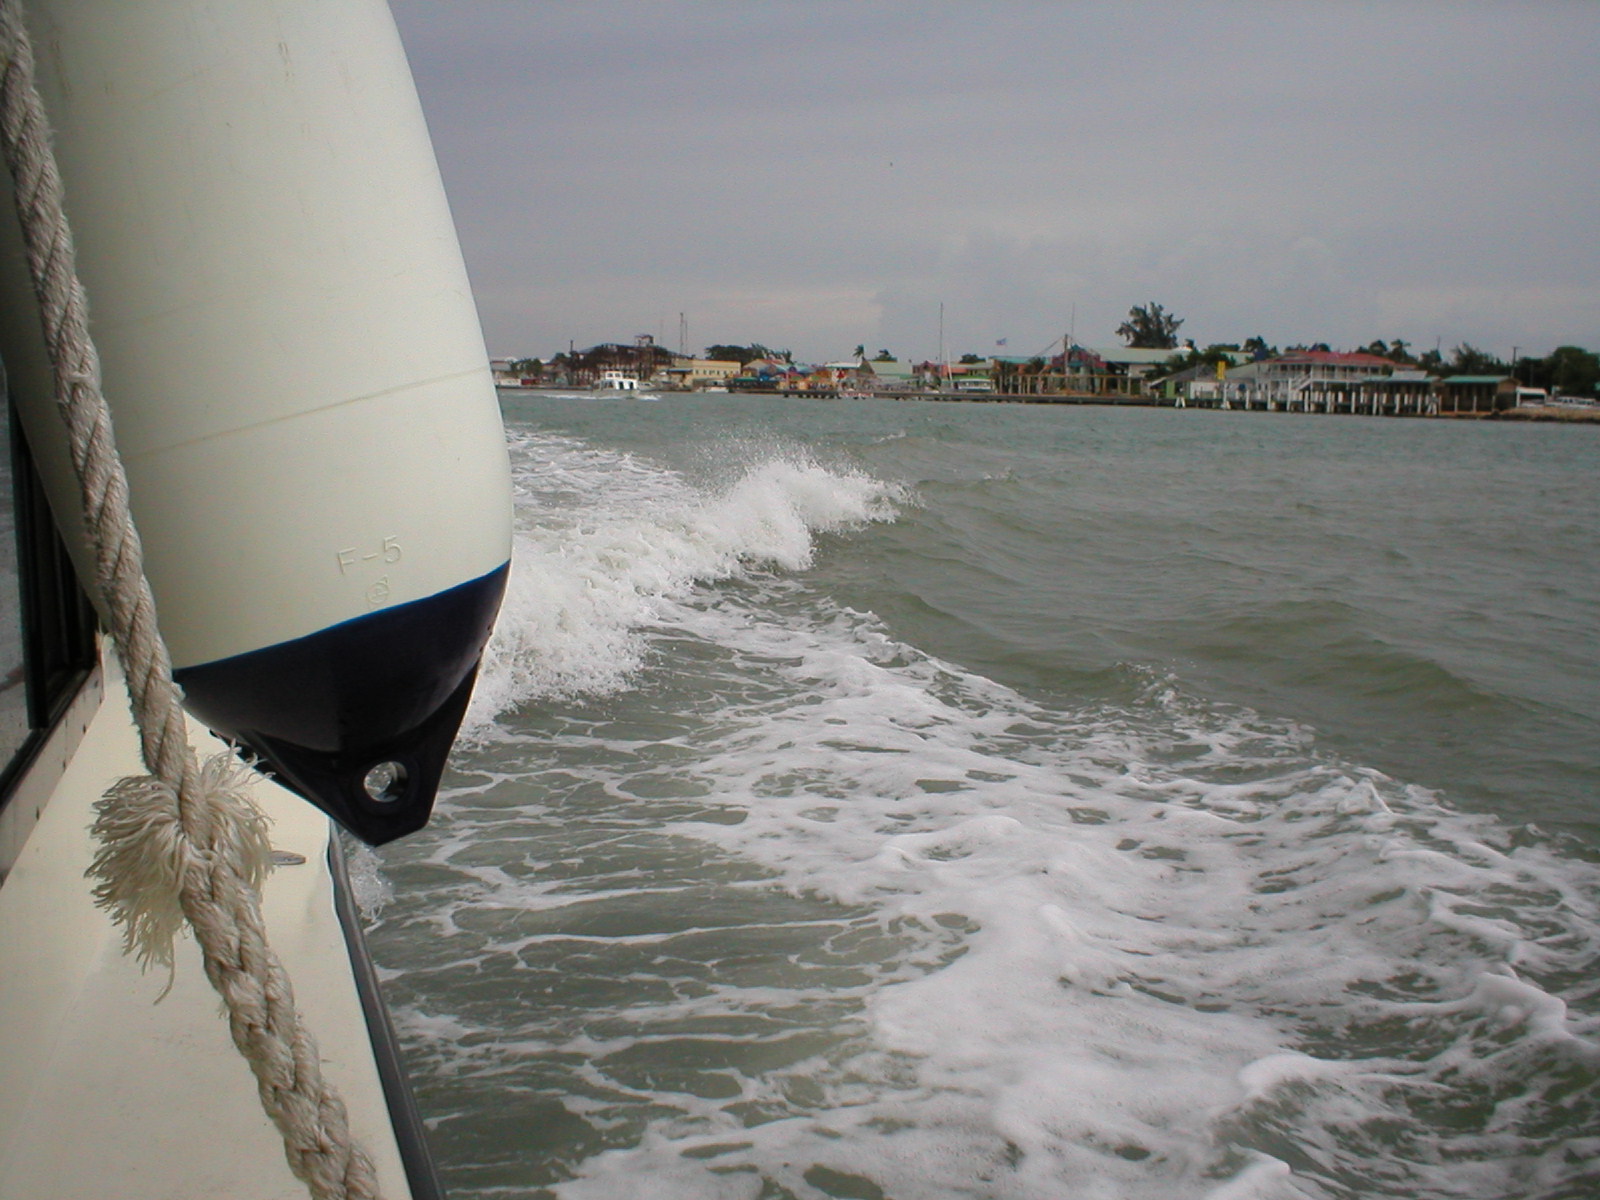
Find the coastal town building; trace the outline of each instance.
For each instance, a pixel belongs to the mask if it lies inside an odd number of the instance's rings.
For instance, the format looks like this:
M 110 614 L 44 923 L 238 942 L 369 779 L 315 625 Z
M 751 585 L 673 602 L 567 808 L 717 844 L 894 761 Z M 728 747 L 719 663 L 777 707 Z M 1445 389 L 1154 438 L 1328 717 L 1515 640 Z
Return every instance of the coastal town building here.
M 497 387 L 620 388 L 617 379 L 653 391 L 723 390 L 849 398 L 876 396 L 1023 400 L 1044 403 L 1170 404 L 1175 406 L 1380 415 L 1498 415 L 1526 405 L 1537 419 L 1556 419 L 1543 409 L 1600 407 L 1587 397 L 1553 397 L 1551 391 L 1506 374 L 1453 374 L 1442 379 L 1408 361 L 1398 361 L 1374 352 L 1382 343 L 1357 352 L 1334 351 L 1322 346 L 1270 355 L 1262 343 L 1246 351 L 1214 346 L 1201 355 L 1192 344 L 1174 349 L 1070 346 L 1066 355 L 1024 357 L 963 355 L 960 361 L 904 362 L 884 352 L 869 360 L 858 346 L 855 356 L 814 366 L 794 363 L 787 353 L 766 351 L 749 361 L 671 354 L 643 334 L 631 345 L 613 342 L 558 354 L 548 360 L 496 357 L 490 363 Z
M 1058 353 L 1051 357 L 996 356 L 986 361 L 995 390 L 1005 394 L 1044 395 L 1055 393 L 1077 396 L 1139 397 L 1148 394 L 1150 385 L 1177 351 L 1170 349 L 1087 347 L 1074 344 L 1065 359 Z
M 1267 358 L 1210 376 L 1205 371 L 1185 372 L 1164 382 L 1164 387 L 1178 405 L 1309 412 L 1384 415 L 1420 415 L 1503 412 L 1543 395 L 1536 389 L 1523 388 L 1509 375 L 1457 375 L 1438 380 L 1424 370 L 1401 366 L 1388 359 L 1363 352 L 1308 351 Z
M 881 358 L 865 362 L 865 366 L 871 373 L 873 390 L 877 392 L 897 393 L 910 391 L 916 386 L 916 370 L 912 364 L 898 360 Z
M 1081 361 L 1099 360 L 1099 368 L 1088 373 L 1092 390 L 1100 394 L 1141 395 L 1146 391 L 1147 381 L 1162 373 L 1163 368 L 1176 351 L 1169 348 L 1110 347 L 1106 348 L 1077 348 L 1088 351 L 1089 359 L 1079 356 Z M 1074 375 L 1082 377 L 1083 371 L 1074 371 Z
M 995 359 L 975 359 L 971 361 L 951 362 L 922 361 L 911 370 L 910 379 L 923 389 L 935 392 L 966 393 L 990 393 L 996 391 Z
M 1484 413 L 1504 411 L 1517 406 L 1519 387 L 1516 380 L 1508 375 L 1463 375 L 1448 376 L 1438 382 L 1438 411 L 1448 413 Z
M 1212 404 L 1229 407 L 1315 411 L 1347 410 L 1354 396 L 1364 396 L 1376 380 L 1393 377 L 1397 366 L 1392 360 L 1364 352 L 1342 352 L 1326 350 L 1298 350 L 1229 367 L 1207 379 L 1204 372 L 1184 383 L 1174 399 L 1193 404 Z
M 742 366 L 737 361 L 713 359 L 676 357 L 671 365 L 665 368 L 661 373 L 665 385 L 682 390 L 694 390 L 726 385 L 741 374 Z

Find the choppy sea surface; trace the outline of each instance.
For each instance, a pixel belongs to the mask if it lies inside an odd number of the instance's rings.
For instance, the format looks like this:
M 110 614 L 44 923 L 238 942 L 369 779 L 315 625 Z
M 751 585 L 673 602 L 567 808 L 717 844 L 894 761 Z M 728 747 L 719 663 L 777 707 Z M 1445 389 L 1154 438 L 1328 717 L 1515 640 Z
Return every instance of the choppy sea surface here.
M 671 395 L 658 402 L 504 393 L 519 504 L 513 583 L 445 793 L 429 830 L 361 860 L 370 932 L 447 1188 L 455 1198 L 1206 1200 L 1591 1198 L 1600 1194 L 1600 429 L 1248 413 Z

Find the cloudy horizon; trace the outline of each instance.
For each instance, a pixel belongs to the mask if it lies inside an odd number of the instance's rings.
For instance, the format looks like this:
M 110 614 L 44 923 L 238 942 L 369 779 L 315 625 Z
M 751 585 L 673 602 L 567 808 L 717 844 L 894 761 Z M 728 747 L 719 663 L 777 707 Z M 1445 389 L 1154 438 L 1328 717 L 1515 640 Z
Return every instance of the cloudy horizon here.
M 1589 3 L 1256 2 L 1130 3 L 532 3 L 527 0 L 393 3 L 432 133 L 492 354 L 539 355 L 647 333 L 677 350 L 682 313 L 691 353 L 713 343 L 763 342 L 811 362 L 841 357 L 859 344 L 916 360 L 937 354 L 941 304 L 948 352 L 1042 354 L 1070 328 L 1084 345 L 1112 345 L 1131 305 L 1157 302 L 1186 321 L 1179 334 L 1202 345 L 1260 336 L 1276 346 L 1321 340 L 1343 349 L 1401 337 L 1416 351 L 1468 343 L 1501 357 L 1545 354 L 1561 343 L 1600 348 L 1600 254 L 1595 233 L 1600 174 L 1600 5 Z

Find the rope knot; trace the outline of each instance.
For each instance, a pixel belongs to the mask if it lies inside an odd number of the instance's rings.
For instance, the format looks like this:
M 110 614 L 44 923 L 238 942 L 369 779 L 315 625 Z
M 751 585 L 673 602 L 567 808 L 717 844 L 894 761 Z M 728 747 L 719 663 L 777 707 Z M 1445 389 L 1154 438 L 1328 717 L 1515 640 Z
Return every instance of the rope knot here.
M 183 891 L 185 879 L 213 873 L 220 866 L 234 868 L 249 887 L 256 890 L 271 864 L 268 820 L 244 791 L 251 772 L 226 752 L 208 759 L 192 774 L 196 795 L 185 800 L 169 782 L 153 775 L 130 776 L 117 781 L 96 804 L 92 832 L 99 846 L 88 873 L 95 880 L 94 897 L 122 929 L 125 949 L 146 969 L 154 963 L 173 971 L 173 940 L 184 925 Z M 202 804 L 208 822 L 202 840 L 191 836 L 184 819 L 185 809 Z

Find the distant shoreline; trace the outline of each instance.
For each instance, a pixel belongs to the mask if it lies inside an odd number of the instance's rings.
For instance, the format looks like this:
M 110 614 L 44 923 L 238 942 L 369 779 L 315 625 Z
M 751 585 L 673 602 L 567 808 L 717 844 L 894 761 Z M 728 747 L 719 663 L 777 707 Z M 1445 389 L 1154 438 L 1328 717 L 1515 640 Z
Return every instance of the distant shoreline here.
M 1035 393 L 985 393 L 881 392 L 870 398 L 900 401 L 991 403 L 1015 403 L 1036 405 L 1167 408 L 1176 407 L 1171 401 L 1152 396 L 1113 396 L 1089 394 Z M 1600 424 L 1600 406 L 1529 405 L 1495 412 L 1448 412 L 1429 414 L 1376 414 L 1381 416 L 1428 419 L 1586 424 Z M 817 390 L 806 391 L 746 390 L 735 389 L 725 393 L 706 393 L 701 391 L 665 392 L 661 395 L 688 395 L 721 394 L 791 399 L 840 400 L 836 393 Z M 510 393 L 527 392 L 584 394 L 588 389 L 550 385 L 516 386 L 497 385 L 497 390 Z M 1332 413 L 1315 412 L 1308 414 L 1291 413 L 1287 415 L 1373 416 L 1368 413 Z M 1212 406 L 1189 405 L 1188 408 L 1206 408 L 1215 411 L 1245 411 L 1216 409 Z
M 1522 406 L 1491 414 L 1476 414 L 1481 419 L 1520 421 L 1568 423 L 1600 423 L 1600 406 L 1538 405 Z M 1473 417 L 1475 413 L 1442 414 L 1448 416 Z

